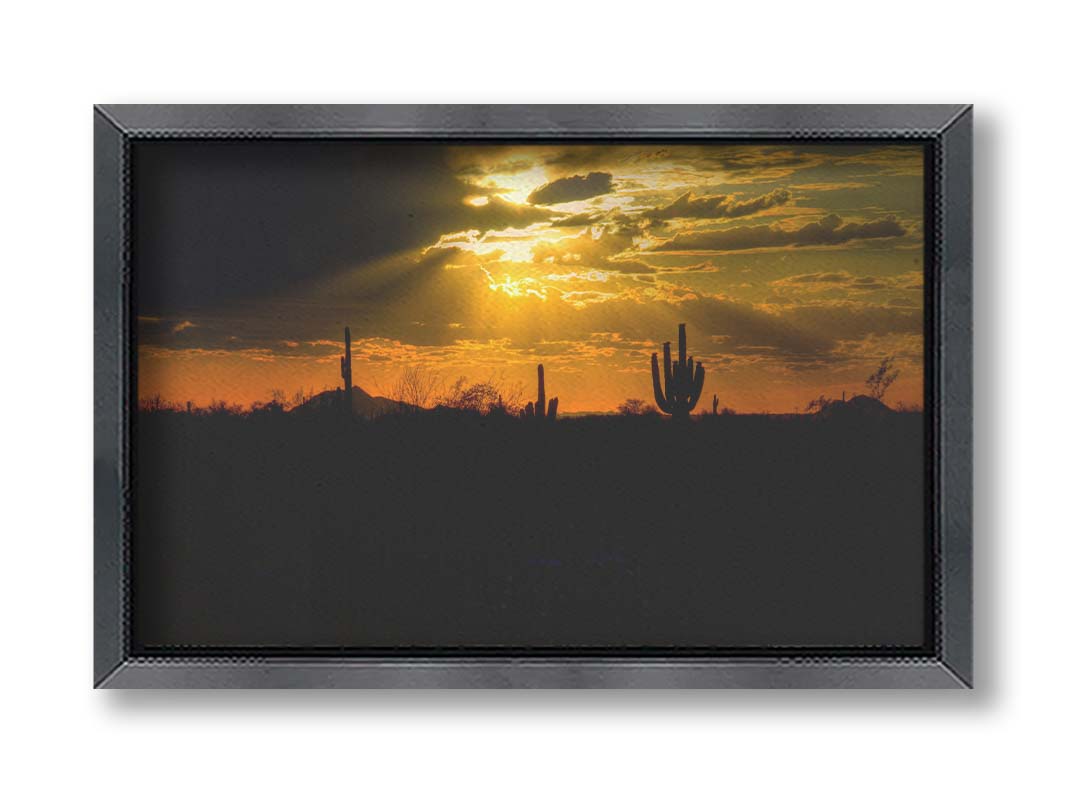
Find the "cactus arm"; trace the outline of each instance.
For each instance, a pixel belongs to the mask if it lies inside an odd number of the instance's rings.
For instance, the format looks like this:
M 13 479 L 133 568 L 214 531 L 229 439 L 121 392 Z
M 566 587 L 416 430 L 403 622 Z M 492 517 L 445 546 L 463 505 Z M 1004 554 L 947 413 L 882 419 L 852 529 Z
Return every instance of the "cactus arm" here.
M 538 377 L 538 381 L 537 400 L 535 406 L 536 416 L 541 417 L 545 417 L 546 403 L 544 369 L 543 365 L 539 364 L 537 369 Z
M 558 403 L 558 397 L 549 399 L 547 413 L 547 419 L 553 420 L 557 417 Z
M 688 404 L 688 410 L 691 411 L 695 409 L 699 401 L 702 392 L 705 376 L 705 371 L 702 364 L 698 363 L 695 370 L 695 375 L 690 398 Z
M 687 363 L 687 351 L 686 328 L 685 324 L 681 323 L 678 327 L 679 349 L 679 364 L 683 366 Z
M 663 369 L 664 375 L 663 387 L 665 396 L 669 405 L 673 402 L 675 395 L 675 376 L 672 371 L 671 350 L 669 341 L 664 343 L 663 347 L 664 365 Z
M 656 404 L 665 413 L 671 413 L 671 410 L 664 395 L 661 385 L 657 356 L 654 352 L 651 357 L 651 363 L 653 386 Z

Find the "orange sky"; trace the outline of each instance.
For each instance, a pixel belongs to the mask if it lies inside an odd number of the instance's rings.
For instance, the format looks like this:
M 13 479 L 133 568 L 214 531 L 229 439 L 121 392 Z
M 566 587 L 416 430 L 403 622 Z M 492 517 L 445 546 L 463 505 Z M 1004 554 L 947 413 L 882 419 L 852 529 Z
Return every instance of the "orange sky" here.
M 217 399 L 245 405 L 270 398 L 272 390 L 314 392 L 339 386 L 344 325 L 353 328 L 353 381 L 372 394 L 389 395 L 402 372 L 418 365 L 442 387 L 462 376 L 474 381 L 489 379 L 532 399 L 538 362 L 545 364 L 549 394 L 560 396 L 560 412 L 609 411 L 631 396 L 652 402 L 649 357 L 686 322 L 690 354 L 705 365 L 707 380 L 699 409 L 710 408 L 713 393 L 738 412 L 793 412 L 815 397 L 862 393 L 864 379 L 884 357 L 893 356 L 902 374 L 885 399 L 889 403 L 922 404 L 923 205 L 922 150 L 916 146 L 824 145 L 424 146 L 418 157 L 440 165 L 444 177 L 421 184 L 418 171 L 395 192 L 381 176 L 363 182 L 357 168 L 345 180 L 369 196 L 357 212 L 374 215 L 377 194 L 393 210 L 433 197 L 436 216 L 412 212 L 400 247 L 377 246 L 373 255 L 364 255 L 368 234 L 352 237 L 351 252 L 330 253 L 319 268 L 309 248 L 295 246 L 270 263 L 269 286 L 258 292 L 254 281 L 224 302 L 211 302 L 236 256 L 214 257 L 209 248 L 197 251 L 213 268 L 192 273 L 205 299 L 169 297 L 167 284 L 139 303 L 139 396 L 206 405 Z M 286 226 L 265 203 L 262 220 L 253 207 L 212 212 L 229 237 L 242 225 L 252 233 Z M 299 236 L 336 235 L 301 220 Z M 248 257 L 266 265 L 262 251 Z

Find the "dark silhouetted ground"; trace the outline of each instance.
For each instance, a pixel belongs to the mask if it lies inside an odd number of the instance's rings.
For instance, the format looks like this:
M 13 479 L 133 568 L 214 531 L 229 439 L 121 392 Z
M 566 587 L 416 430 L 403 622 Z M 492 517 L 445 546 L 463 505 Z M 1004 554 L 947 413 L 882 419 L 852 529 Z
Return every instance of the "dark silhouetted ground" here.
M 685 424 L 649 417 L 568 417 L 553 424 L 441 414 L 387 416 L 371 421 L 279 413 L 240 417 L 156 411 L 138 415 L 133 584 L 135 646 L 250 647 L 296 645 L 331 647 L 755 647 L 772 644 L 823 647 L 922 645 L 924 634 L 924 494 L 923 423 L 919 414 L 892 414 L 834 419 L 746 416 L 696 418 Z

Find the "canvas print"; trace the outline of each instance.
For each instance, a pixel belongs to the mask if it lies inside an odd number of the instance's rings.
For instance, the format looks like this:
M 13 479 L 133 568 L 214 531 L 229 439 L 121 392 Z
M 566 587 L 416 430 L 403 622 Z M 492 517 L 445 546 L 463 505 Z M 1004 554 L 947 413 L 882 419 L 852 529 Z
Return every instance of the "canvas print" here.
M 858 651 L 928 647 L 931 634 L 927 387 L 927 165 L 921 143 L 829 143 L 273 141 L 139 141 L 131 151 L 135 389 L 131 577 L 134 650 L 260 652 L 296 647 L 342 652 L 520 653 Z

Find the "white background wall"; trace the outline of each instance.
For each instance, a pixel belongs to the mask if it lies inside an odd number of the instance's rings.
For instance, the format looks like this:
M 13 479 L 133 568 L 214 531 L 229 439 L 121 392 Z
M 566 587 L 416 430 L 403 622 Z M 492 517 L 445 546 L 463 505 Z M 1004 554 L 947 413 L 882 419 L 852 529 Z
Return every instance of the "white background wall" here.
M 506 3 L 108 2 L 12 4 L 3 10 L 0 313 L 2 360 L 0 612 L 3 624 L 1 793 L 7 796 L 300 797 L 731 797 L 1050 796 L 1062 790 L 1065 632 L 1064 403 L 1065 190 L 1062 31 L 1049 4 L 856 3 L 584 3 L 543 1 Z M 431 693 L 117 694 L 91 691 L 91 104 L 95 102 L 972 102 L 978 105 L 976 146 L 978 686 L 974 693 Z

